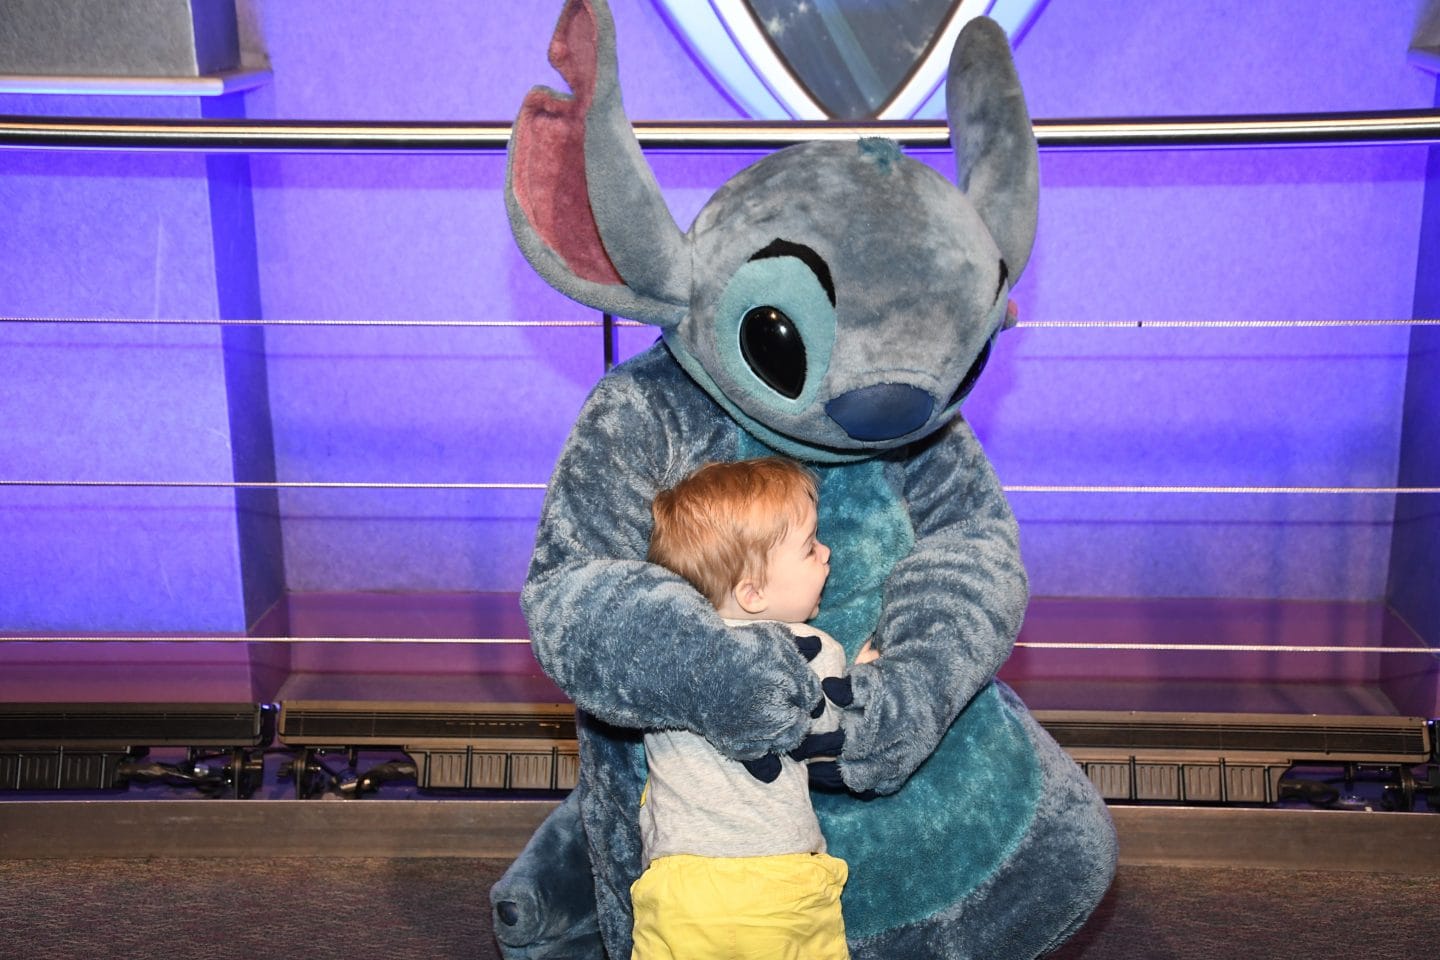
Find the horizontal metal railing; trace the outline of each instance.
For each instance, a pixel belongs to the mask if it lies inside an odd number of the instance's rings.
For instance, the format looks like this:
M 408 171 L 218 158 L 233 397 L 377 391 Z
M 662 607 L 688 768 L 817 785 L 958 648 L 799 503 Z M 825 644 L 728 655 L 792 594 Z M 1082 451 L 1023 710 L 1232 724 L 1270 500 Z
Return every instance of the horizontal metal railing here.
M 110 119 L 0 116 L 0 149 L 233 153 L 492 153 L 505 150 L 511 128 L 509 123 L 301 121 L 278 120 Z M 1397 110 L 1354 113 L 1034 121 L 1034 129 L 1041 150 L 1145 149 L 1402 144 L 1440 143 L 1440 110 Z M 637 122 L 635 126 L 641 146 L 652 150 L 769 149 L 812 140 L 849 140 L 865 136 L 883 136 L 914 148 L 946 148 L 950 135 L 944 122 L 878 121 L 865 123 L 717 121 L 713 122 Z
M 149 643 L 265 644 L 269 645 L 314 644 L 517 646 L 530 644 L 530 637 L 338 636 L 270 636 L 174 633 L 132 634 L 94 634 L 20 633 L 0 633 L 0 645 L 18 643 L 78 644 Z M 1440 649 L 1422 644 L 1386 646 L 1382 645 L 1213 643 L 1070 641 L 1034 641 L 1016 640 L 1014 647 L 1038 650 L 1075 650 L 1092 652 L 1247 653 L 1302 655 L 1411 655 L 1440 656 Z
M 123 326 L 242 326 L 279 327 L 470 328 L 483 329 L 526 328 L 549 329 L 603 329 L 608 323 L 602 317 L 591 320 L 476 320 L 442 319 L 337 319 L 186 317 L 0 316 L 0 324 L 34 325 Z M 1017 321 L 1012 329 L 1166 329 L 1331 329 L 1338 328 L 1369 329 L 1440 326 L 1440 317 L 1415 318 L 1297 319 L 1146 319 Z M 614 327 L 645 328 L 652 324 L 612 317 L 608 324 Z
M 201 490 L 373 490 L 416 491 L 546 491 L 549 484 L 540 481 L 450 482 L 368 481 L 247 481 L 95 479 L 28 479 L 0 478 L 0 488 L 93 488 Z M 1440 486 L 1251 485 L 1183 484 L 1004 484 L 1001 489 L 1008 494 L 1029 494 L 1238 496 L 1375 496 L 1440 495 Z
M 193 76 L 124 76 L 48 75 L 0 73 L 0 93 L 26 95 L 212 97 L 241 93 L 269 83 L 274 77 L 269 69 L 241 67 Z

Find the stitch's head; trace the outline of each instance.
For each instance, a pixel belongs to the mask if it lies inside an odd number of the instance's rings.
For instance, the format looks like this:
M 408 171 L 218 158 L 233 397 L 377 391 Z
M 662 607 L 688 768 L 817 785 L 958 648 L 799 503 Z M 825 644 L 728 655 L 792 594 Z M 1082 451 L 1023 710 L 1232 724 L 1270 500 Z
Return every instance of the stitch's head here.
M 1034 233 L 1038 166 L 1034 139 L 1003 32 L 989 20 L 975 20 L 962 31 L 952 58 L 947 103 L 960 180 L 959 187 L 885 140 L 811 142 L 779 151 L 735 175 L 705 206 L 687 235 L 676 228 L 621 107 L 614 69 L 613 24 L 600 0 L 569 0 L 551 45 L 552 60 L 576 91 L 573 98 L 538 88 L 528 97 L 512 136 L 507 200 L 519 244 L 539 273 L 560 291 L 596 308 L 657 323 L 679 362 L 736 420 L 774 449 L 811 461 L 834 462 L 861 459 L 925 436 L 953 418 L 989 354 L 991 340 L 1004 323 L 1009 290 L 1027 261 Z

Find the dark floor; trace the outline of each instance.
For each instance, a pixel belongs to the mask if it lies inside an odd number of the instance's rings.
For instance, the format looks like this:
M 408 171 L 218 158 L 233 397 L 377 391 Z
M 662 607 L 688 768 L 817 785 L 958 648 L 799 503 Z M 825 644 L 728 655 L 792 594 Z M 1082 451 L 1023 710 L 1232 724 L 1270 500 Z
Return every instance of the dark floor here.
M 0 860 L 0 956 L 11 960 L 91 958 L 246 960 L 273 957 L 307 960 L 496 958 L 485 893 L 504 866 L 503 861 L 466 859 L 315 859 Z M 1431 958 L 1440 953 L 1440 878 L 1264 870 L 1125 867 L 1091 923 L 1058 956 L 1064 960 L 1225 960 L 1340 957 L 1376 960 Z
M 1210 869 L 1122 866 L 1114 885 L 1086 927 L 1056 955 L 1053 960 L 1200 960 L 1363 958 L 1370 960 L 1415 960 L 1440 956 L 1440 877 L 1355 873 L 1305 872 L 1253 869 Z

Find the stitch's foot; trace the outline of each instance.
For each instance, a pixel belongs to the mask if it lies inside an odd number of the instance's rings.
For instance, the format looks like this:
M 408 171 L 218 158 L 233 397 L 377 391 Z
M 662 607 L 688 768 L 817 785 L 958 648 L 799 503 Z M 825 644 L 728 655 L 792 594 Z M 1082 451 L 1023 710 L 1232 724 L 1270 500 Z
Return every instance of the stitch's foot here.
M 493 928 L 502 956 L 510 960 L 597 960 L 604 956 L 596 915 L 593 875 L 579 818 L 578 799 L 574 793 L 544 821 L 516 860 L 490 891 Z

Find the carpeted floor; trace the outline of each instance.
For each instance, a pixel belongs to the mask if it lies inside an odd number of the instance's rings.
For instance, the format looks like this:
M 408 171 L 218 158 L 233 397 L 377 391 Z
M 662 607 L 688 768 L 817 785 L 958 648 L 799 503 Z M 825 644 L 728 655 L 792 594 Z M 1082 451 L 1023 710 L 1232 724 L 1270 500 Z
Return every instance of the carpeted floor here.
M 79 960 L 83 958 L 257 960 L 261 958 L 419 960 L 489 960 L 499 957 L 490 930 L 486 892 L 506 864 L 492 860 L 442 859 L 345 860 L 314 858 L 259 860 L 0 860 L 0 956 L 9 960 Z M 1064 960 L 1241 960 L 1248 958 L 1364 957 L 1368 960 L 1416 960 L 1440 955 L 1440 878 L 1364 874 L 1125 867 L 1092 922 L 1058 956 Z
M 1259 869 L 1206 869 L 1159 867 L 1122 867 L 1110 891 L 1084 929 L 1052 958 L 1058 960 L 1313 960 L 1324 957 L 1339 960 L 1416 960 L 1440 956 L 1440 878 L 1340 872 L 1295 872 Z

